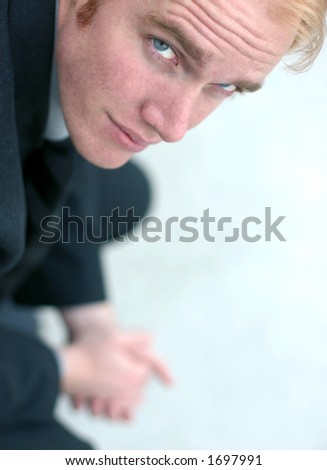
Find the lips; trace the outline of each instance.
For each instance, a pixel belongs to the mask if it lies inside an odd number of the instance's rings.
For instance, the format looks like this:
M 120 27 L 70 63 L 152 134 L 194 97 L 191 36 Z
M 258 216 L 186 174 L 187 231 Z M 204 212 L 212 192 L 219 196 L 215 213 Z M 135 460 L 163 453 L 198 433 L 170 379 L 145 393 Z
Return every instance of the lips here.
M 131 139 L 133 141 L 137 144 L 141 145 L 146 146 L 152 145 L 157 142 L 150 141 L 146 141 L 132 131 L 123 127 L 124 126 L 119 125 L 120 129 L 128 135 Z
M 112 137 L 116 142 L 119 146 L 126 150 L 133 152 L 139 152 L 145 150 L 148 146 L 159 142 L 157 141 L 147 141 L 143 139 L 137 134 L 130 130 L 119 124 L 115 121 L 108 115 L 110 127 L 110 133 Z

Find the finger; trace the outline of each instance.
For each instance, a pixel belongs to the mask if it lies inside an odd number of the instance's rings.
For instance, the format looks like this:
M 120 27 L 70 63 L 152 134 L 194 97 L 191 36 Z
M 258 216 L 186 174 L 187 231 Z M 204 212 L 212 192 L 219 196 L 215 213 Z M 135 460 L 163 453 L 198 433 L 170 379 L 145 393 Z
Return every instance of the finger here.
M 103 414 L 106 408 L 106 404 L 104 400 L 96 398 L 94 398 L 90 400 L 90 408 L 94 416 L 99 416 Z
M 120 399 L 116 401 L 117 407 L 119 407 L 121 409 L 126 409 L 133 410 L 140 406 L 143 401 L 144 397 L 144 395 L 145 394 L 141 393 L 139 395 L 132 398 L 126 399 Z
M 121 414 L 122 420 L 129 422 L 132 421 L 133 417 L 133 414 L 131 410 L 130 409 L 127 409 L 123 410 Z
M 167 364 L 160 358 L 154 355 L 152 359 L 152 370 L 159 380 L 160 380 L 166 385 L 172 385 L 174 384 L 174 380 L 170 370 Z
M 143 393 L 138 394 L 133 396 L 128 397 L 118 398 L 115 400 L 112 399 L 107 402 L 106 407 L 106 413 L 109 418 L 116 420 L 120 419 L 127 421 L 131 420 L 134 414 L 137 407 L 142 403 L 144 398 Z
M 172 385 L 174 382 L 172 375 L 168 366 L 156 353 L 149 349 L 143 349 L 135 352 L 135 356 L 140 360 L 148 362 L 149 366 L 151 370 L 164 384 L 168 385 Z
M 75 396 L 73 397 L 72 398 L 72 402 L 76 410 L 79 410 L 87 404 L 87 401 L 85 397 L 79 396 Z
M 120 418 L 120 408 L 116 401 L 111 400 L 107 405 L 107 416 L 112 420 L 119 420 Z
M 118 403 L 111 403 L 107 408 L 107 416 L 111 419 L 116 421 L 120 420 L 127 421 L 131 421 L 133 417 L 135 410 L 133 406 L 128 406 L 128 405 L 117 402 Z

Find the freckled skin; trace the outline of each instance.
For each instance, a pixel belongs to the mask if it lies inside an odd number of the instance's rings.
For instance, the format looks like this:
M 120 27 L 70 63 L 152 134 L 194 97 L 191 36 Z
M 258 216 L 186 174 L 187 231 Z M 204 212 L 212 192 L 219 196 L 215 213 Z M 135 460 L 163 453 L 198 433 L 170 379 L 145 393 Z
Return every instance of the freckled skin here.
M 262 82 L 287 52 L 296 34 L 275 23 L 267 10 L 272 0 L 235 0 L 231 2 L 220 0 L 155 0 L 147 1 L 125 0 L 109 0 L 102 2 L 91 24 L 83 28 L 77 28 L 76 13 L 85 0 L 60 0 L 57 43 L 57 57 L 61 100 L 66 123 L 75 146 L 86 159 L 100 167 L 113 168 L 121 166 L 131 158 L 133 152 L 125 148 L 112 137 L 111 120 L 128 129 L 147 142 L 154 143 L 161 141 L 174 142 L 182 139 L 186 132 L 207 117 L 227 97 L 216 84 L 233 83 L 238 80 Z M 212 55 L 203 68 L 194 63 L 170 37 L 146 26 L 142 20 L 149 13 L 154 13 L 179 26 L 192 41 Z M 148 37 L 158 37 L 178 51 L 178 61 L 163 61 Z

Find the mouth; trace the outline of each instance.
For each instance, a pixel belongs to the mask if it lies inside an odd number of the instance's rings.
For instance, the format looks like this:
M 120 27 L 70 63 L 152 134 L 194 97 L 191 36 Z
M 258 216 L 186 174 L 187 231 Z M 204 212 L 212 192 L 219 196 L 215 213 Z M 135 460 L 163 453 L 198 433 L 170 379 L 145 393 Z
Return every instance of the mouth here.
M 151 142 L 143 140 L 142 138 L 132 131 L 119 124 L 115 121 L 107 114 L 110 124 L 110 132 L 112 137 L 117 144 L 125 150 L 133 152 L 140 152 L 146 149 L 150 145 L 154 144 L 159 142 Z

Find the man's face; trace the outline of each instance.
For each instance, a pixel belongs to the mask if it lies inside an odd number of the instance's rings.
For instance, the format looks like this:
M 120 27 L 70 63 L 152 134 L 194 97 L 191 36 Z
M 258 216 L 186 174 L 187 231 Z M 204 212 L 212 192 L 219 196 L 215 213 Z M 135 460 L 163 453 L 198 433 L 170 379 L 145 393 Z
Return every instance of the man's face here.
M 88 161 L 105 168 L 121 167 L 133 154 L 142 150 L 147 146 L 161 141 L 174 142 L 182 139 L 187 131 L 201 122 L 225 99 L 241 90 L 254 91 L 286 53 L 294 39 L 295 33 L 275 22 L 268 11 L 269 0 L 148 0 L 102 0 L 92 22 L 84 27 L 77 27 L 76 13 L 87 0 L 61 0 L 58 24 L 57 53 L 61 99 L 66 122 L 75 146 Z

